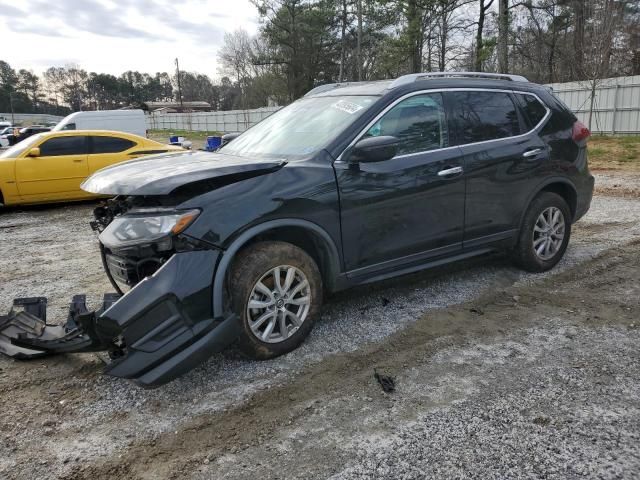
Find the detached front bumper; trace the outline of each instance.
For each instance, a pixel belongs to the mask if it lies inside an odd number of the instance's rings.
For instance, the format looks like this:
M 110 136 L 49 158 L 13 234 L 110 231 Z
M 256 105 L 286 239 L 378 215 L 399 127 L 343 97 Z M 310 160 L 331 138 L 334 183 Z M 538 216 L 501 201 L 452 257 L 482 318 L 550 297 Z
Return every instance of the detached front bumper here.
M 47 348 L 49 341 L 59 341 L 61 335 L 75 334 L 86 340 L 85 344 L 65 351 L 109 350 L 113 360 L 104 370 L 108 375 L 130 379 L 143 387 L 155 387 L 171 381 L 204 361 L 213 353 L 223 350 L 237 338 L 239 329 L 235 314 L 230 313 L 222 317 L 213 318 L 212 285 L 215 271 L 221 252 L 213 249 L 176 253 L 151 276 L 144 279 L 123 296 L 102 311 L 86 313 L 85 325 L 67 324 L 54 334 L 45 335 L 50 326 L 44 327 L 45 318 L 41 318 L 41 325 L 32 325 L 29 332 L 16 326 L 16 314 L 3 317 L 0 321 L 0 346 L 3 338 L 15 347 L 30 348 L 39 355 L 27 355 L 21 350 L 21 358 L 61 352 L 53 348 Z M 33 310 L 21 319 L 27 319 L 33 324 L 38 312 Z
M 113 361 L 105 370 L 106 374 L 131 379 L 141 385 L 149 387 L 157 386 L 172 380 L 190 370 L 205 360 L 213 353 L 223 350 L 237 338 L 238 323 L 234 314 L 229 314 L 225 317 L 213 318 L 212 283 L 220 252 L 215 250 L 203 250 L 174 254 L 155 274 L 143 280 L 97 319 L 96 330 L 102 338 L 122 338 L 124 345 L 124 356 Z

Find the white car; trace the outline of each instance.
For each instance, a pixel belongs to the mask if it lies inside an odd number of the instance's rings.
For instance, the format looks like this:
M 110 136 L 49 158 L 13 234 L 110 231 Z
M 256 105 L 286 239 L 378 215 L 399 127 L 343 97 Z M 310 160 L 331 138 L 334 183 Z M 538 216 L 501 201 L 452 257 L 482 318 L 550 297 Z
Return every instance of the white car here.
M 0 126 L 0 148 L 5 148 L 9 146 L 9 142 L 6 135 L 14 133 L 13 132 L 13 127 L 10 125 L 2 125 L 4 126 Z

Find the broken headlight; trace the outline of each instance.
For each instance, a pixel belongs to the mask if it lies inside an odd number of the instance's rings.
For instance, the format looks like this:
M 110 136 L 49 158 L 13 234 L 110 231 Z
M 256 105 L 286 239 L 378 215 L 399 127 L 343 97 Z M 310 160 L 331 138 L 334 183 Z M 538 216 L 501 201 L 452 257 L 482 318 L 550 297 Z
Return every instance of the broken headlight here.
M 104 230 L 99 237 L 101 243 L 108 248 L 119 248 L 142 243 L 150 243 L 167 244 L 167 249 L 171 248 L 171 237 L 182 232 L 196 219 L 200 212 L 199 210 L 179 211 L 157 211 L 136 210 L 115 218 Z

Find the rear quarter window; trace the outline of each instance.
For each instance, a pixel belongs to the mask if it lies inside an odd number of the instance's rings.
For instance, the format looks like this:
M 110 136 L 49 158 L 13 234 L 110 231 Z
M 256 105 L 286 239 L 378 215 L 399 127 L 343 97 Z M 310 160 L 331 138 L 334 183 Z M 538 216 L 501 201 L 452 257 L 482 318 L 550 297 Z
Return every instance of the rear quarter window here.
M 547 109 L 535 96 L 527 94 L 515 94 L 525 116 L 525 120 L 529 123 L 529 128 L 534 128 L 543 120 L 547 113 Z
M 499 92 L 471 91 L 462 91 L 460 92 L 449 92 L 452 106 L 451 120 L 457 135 L 457 143 L 460 145 L 515 136 L 521 133 L 520 123 L 516 109 L 509 93 Z
M 91 153 L 95 154 L 112 153 L 117 153 L 125 151 L 136 145 L 136 143 L 130 140 L 122 138 L 106 136 L 92 136 L 92 149 Z
M 549 95 L 548 105 L 551 111 L 551 116 L 544 126 L 542 132 L 543 135 L 552 134 L 563 131 L 568 131 L 572 129 L 573 125 L 577 119 L 573 112 L 559 99 L 554 95 Z

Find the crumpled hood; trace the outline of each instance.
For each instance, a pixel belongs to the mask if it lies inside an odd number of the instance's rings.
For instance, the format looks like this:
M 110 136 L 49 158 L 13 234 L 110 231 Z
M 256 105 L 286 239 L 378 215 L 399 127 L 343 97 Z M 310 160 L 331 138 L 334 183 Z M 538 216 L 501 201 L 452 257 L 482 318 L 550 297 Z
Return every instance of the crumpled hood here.
M 246 174 L 252 176 L 277 170 L 285 164 L 285 160 L 256 160 L 219 153 L 213 153 L 197 151 L 185 151 L 184 153 L 155 155 L 114 165 L 100 170 L 85 180 L 80 187 L 84 190 L 91 193 L 109 195 L 168 195 L 177 188 L 190 183 L 216 178 Z

